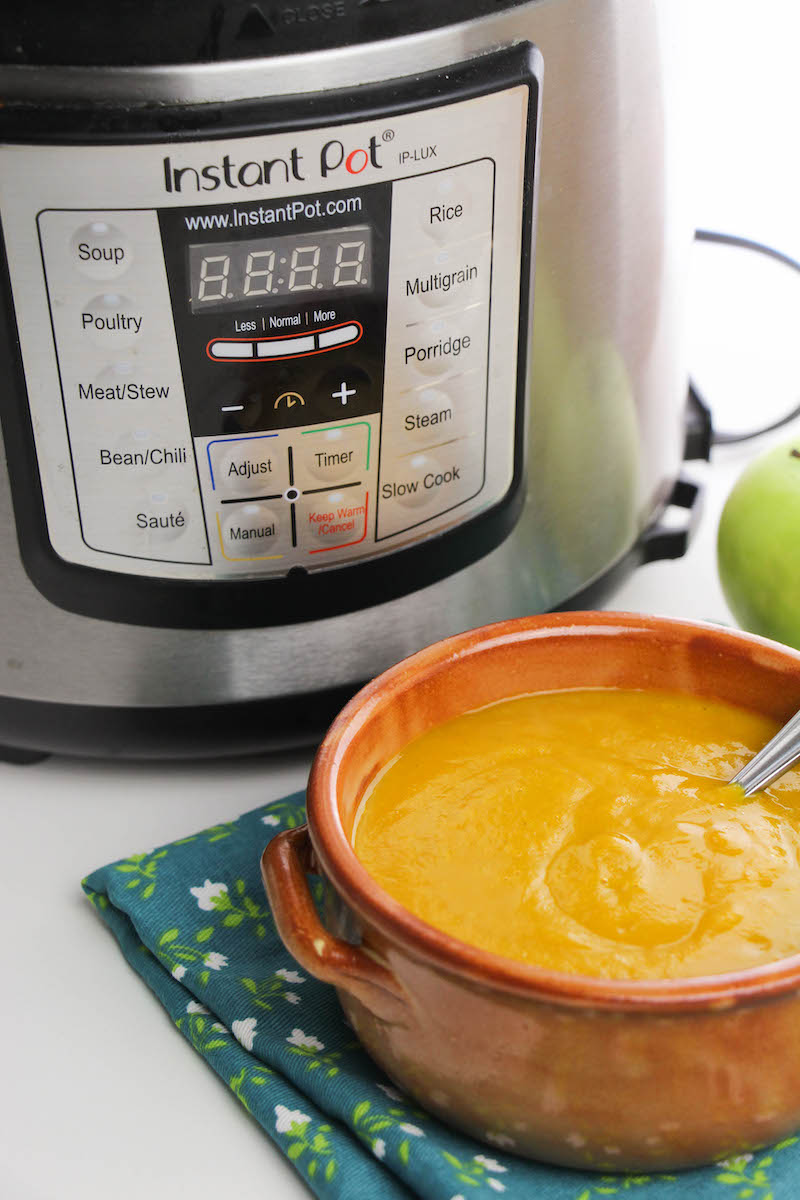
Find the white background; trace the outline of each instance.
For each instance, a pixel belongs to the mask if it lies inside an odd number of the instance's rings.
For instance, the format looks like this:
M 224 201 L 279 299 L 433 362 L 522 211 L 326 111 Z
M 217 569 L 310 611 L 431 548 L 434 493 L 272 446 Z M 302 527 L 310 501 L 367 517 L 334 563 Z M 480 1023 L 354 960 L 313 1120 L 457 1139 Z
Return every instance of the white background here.
M 0 1196 L 9 1200 L 76 1200 L 80 1196 L 162 1200 L 174 1196 L 285 1200 L 309 1194 L 261 1131 L 177 1033 L 82 899 L 76 882 L 86 870 L 135 848 L 161 842 L 246 810 L 304 784 L 308 759 L 296 754 L 276 759 L 191 766 L 114 765 L 52 759 L 35 767 L 0 766 L 3 835 L 0 839 L 0 1026 L 3 1032 L 0 1107 Z M 797 67 L 800 15 L 789 0 L 665 0 L 678 64 L 673 102 L 686 113 L 684 149 L 694 223 L 771 242 L 800 258 Z M 691 310 L 691 364 L 721 426 L 759 424 L 796 403 L 800 395 L 800 277 L 747 255 L 704 247 L 696 251 Z M 720 508 L 732 480 L 769 438 L 716 452 L 707 477 L 707 505 L 693 548 L 682 562 L 648 565 L 626 584 L 613 602 L 618 607 L 729 621 L 716 576 L 713 541 Z

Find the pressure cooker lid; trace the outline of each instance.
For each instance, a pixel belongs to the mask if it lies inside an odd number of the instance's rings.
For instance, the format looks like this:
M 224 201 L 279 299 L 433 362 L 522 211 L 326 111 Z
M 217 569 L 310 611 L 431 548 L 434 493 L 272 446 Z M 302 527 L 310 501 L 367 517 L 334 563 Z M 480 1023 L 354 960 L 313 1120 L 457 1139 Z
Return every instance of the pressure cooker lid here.
M 0 25 L 0 64 L 57 66 L 140 66 L 213 62 L 297 53 L 392 38 L 457 23 L 521 6 L 531 0 L 263 0 L 257 3 L 247 0 L 118 0 L 99 6 L 96 0 L 25 0 L 9 5 Z

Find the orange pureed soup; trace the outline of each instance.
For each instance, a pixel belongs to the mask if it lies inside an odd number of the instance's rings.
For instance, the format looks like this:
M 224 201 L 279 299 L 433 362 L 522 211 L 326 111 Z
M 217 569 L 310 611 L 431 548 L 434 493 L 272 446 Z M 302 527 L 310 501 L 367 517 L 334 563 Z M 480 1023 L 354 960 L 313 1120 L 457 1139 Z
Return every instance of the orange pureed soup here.
M 508 700 L 451 720 L 415 739 L 375 778 L 358 809 L 352 837 L 355 853 L 375 880 L 410 912 L 461 940 L 505 956 L 547 968 L 596 977 L 641 979 L 698 976 L 742 969 L 800 951 L 800 772 L 794 771 L 750 800 L 726 782 L 779 728 L 770 718 L 723 703 L 678 693 L 592 689 L 532 695 Z

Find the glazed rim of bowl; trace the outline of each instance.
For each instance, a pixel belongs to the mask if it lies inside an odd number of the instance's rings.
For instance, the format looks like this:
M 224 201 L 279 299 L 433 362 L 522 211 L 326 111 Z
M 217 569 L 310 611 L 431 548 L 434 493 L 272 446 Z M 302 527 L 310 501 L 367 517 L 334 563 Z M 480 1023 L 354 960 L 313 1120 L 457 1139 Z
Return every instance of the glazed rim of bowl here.
M 800 988 L 800 954 L 728 973 L 674 979 L 622 980 L 567 974 L 504 957 L 460 940 L 418 918 L 383 890 L 358 860 L 342 823 L 338 801 L 342 768 L 351 745 L 376 716 L 386 710 L 393 694 L 467 659 L 510 644 L 521 645 L 550 636 L 590 638 L 629 635 L 641 639 L 661 634 L 684 646 L 698 638 L 721 659 L 732 657 L 793 680 L 798 700 L 786 717 L 800 705 L 800 653 L 766 639 L 708 624 L 623 613 L 571 612 L 505 621 L 445 639 L 396 664 L 359 691 L 333 722 L 316 754 L 308 784 L 307 805 L 309 830 L 315 856 L 325 875 L 350 907 L 411 957 L 480 986 L 563 1005 L 643 1012 L 680 1012 L 723 1009 L 777 997 Z

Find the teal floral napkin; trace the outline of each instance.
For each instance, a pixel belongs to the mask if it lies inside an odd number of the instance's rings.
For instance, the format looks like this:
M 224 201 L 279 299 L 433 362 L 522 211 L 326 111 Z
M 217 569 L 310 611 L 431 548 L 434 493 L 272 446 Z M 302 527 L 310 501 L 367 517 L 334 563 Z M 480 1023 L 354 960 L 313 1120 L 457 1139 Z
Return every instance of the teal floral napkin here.
M 642 1200 L 794 1200 L 800 1193 L 800 1141 L 793 1137 L 762 1153 L 740 1156 L 704 1169 L 670 1175 L 601 1176 L 531 1163 L 448 1130 L 400 1093 L 362 1051 L 344 1019 L 333 989 L 309 977 L 288 955 L 274 929 L 261 884 L 259 858 L 269 837 L 304 820 L 303 794 L 298 794 L 148 852 L 135 854 L 93 872 L 82 883 L 87 896 L 115 936 L 128 961 L 150 987 L 178 1029 L 260 1124 L 318 1196 L 354 1200 L 398 1200 L 412 1196 L 451 1200 L 589 1200 L 633 1191 Z

